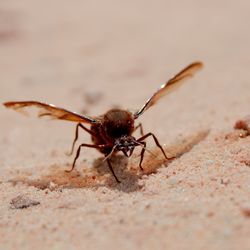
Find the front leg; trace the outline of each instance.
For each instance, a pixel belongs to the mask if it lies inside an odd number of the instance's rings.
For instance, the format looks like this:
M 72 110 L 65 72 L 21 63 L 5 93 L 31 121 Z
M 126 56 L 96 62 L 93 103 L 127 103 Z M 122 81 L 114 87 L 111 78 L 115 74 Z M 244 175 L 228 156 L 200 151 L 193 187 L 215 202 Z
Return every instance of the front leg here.
M 142 146 L 142 149 L 140 155 L 140 161 L 139 166 L 142 171 L 143 171 L 142 163 L 143 161 L 144 155 L 146 148 L 146 142 L 141 142 Z
M 111 164 L 111 162 L 109 158 L 107 158 L 107 161 L 109 168 L 112 173 L 114 177 L 117 182 L 117 183 L 121 183 L 121 182 L 117 177 L 115 173 Z
M 167 160 L 171 160 L 175 158 L 176 157 L 170 157 L 170 158 L 166 156 L 165 152 L 164 152 L 163 148 L 160 144 L 158 140 L 154 134 L 153 133 L 149 133 L 145 135 L 138 139 L 137 141 L 140 142 L 144 141 L 147 137 L 152 136 L 154 140 L 156 145 L 160 148 L 164 156 Z

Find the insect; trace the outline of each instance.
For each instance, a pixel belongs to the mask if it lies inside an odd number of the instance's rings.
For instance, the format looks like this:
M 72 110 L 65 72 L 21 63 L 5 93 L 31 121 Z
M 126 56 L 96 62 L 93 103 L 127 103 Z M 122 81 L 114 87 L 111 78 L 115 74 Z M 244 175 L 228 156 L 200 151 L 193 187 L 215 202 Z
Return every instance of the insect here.
M 196 72 L 202 68 L 203 64 L 200 62 L 194 62 L 185 68 L 164 84 L 152 95 L 140 109 L 133 113 L 127 110 L 119 109 L 112 109 L 100 116 L 94 117 L 78 114 L 56 106 L 36 101 L 28 101 L 8 102 L 4 103 L 5 107 L 19 111 L 27 107 L 34 106 L 39 109 L 38 117 L 50 116 L 50 117 L 61 120 L 65 120 L 77 123 L 73 142 L 70 155 L 72 155 L 74 151 L 75 145 L 78 139 L 79 129 L 82 129 L 90 134 L 93 144 L 82 143 L 78 148 L 71 169 L 66 171 L 68 172 L 72 171 L 75 167 L 78 158 L 83 147 L 95 148 L 101 152 L 106 157 L 103 159 L 107 161 L 109 168 L 115 179 L 118 183 L 120 182 L 113 169 L 110 159 L 112 155 L 120 151 L 127 157 L 130 157 L 133 153 L 135 147 L 141 147 L 139 167 L 143 170 L 142 164 L 146 147 L 146 139 L 152 137 L 155 143 L 159 148 L 166 159 L 172 159 L 172 157 L 167 157 L 167 156 L 157 138 L 153 133 L 148 133 L 144 134 L 141 122 L 135 127 L 135 122 L 141 115 L 158 101 L 162 97 L 171 92 L 181 85 L 184 81 L 193 76 Z M 137 139 L 132 134 L 138 129 L 140 129 L 141 137 Z M 90 127 L 86 127 L 83 123 L 88 123 Z

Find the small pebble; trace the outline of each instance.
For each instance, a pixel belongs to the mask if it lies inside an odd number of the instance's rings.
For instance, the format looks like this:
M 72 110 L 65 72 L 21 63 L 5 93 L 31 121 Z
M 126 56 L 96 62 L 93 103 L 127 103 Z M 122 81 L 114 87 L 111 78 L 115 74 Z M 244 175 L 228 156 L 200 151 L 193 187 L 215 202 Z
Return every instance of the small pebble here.
M 55 191 L 53 190 L 57 189 L 58 185 L 51 181 L 50 183 L 49 181 L 48 189 L 51 191 Z
M 237 121 L 236 122 L 234 126 L 235 129 L 242 129 L 246 131 L 247 131 L 248 135 L 250 135 L 250 115 L 247 116 Z
M 40 204 L 40 202 L 29 199 L 29 198 L 22 195 L 20 195 L 16 197 L 11 200 L 10 204 L 12 209 L 22 209 L 27 208 L 31 206 L 35 206 Z
M 221 179 L 221 184 L 226 185 L 228 185 L 230 182 L 231 181 L 227 178 L 223 178 L 225 179 Z

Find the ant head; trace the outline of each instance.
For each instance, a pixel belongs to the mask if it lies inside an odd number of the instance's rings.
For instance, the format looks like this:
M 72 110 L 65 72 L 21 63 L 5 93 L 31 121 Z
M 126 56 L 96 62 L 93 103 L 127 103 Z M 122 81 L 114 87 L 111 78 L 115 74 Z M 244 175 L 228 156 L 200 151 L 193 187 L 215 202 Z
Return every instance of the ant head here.
M 123 153 L 126 157 L 130 157 L 131 156 L 133 152 L 135 147 L 139 145 L 140 145 L 133 136 L 123 136 L 115 140 L 116 149 L 119 151 L 122 151 Z

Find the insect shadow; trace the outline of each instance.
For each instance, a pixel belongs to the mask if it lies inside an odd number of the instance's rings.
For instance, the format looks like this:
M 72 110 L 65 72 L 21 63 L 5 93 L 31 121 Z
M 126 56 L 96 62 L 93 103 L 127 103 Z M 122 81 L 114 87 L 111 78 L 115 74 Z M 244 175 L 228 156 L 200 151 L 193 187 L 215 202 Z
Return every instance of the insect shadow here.
M 138 181 L 141 175 L 137 173 L 136 173 L 130 169 L 128 169 L 128 158 L 122 155 L 113 155 L 110 159 L 114 168 L 114 170 L 119 177 L 121 181 L 121 185 L 115 185 L 112 177 L 110 174 L 109 176 L 110 172 L 107 162 L 103 161 L 104 157 L 100 157 L 94 160 L 93 164 L 93 168 L 97 171 L 98 175 L 103 176 L 108 174 L 108 179 L 104 182 L 108 183 L 111 188 L 126 192 L 131 192 L 140 189 L 140 187 L 138 183 Z

